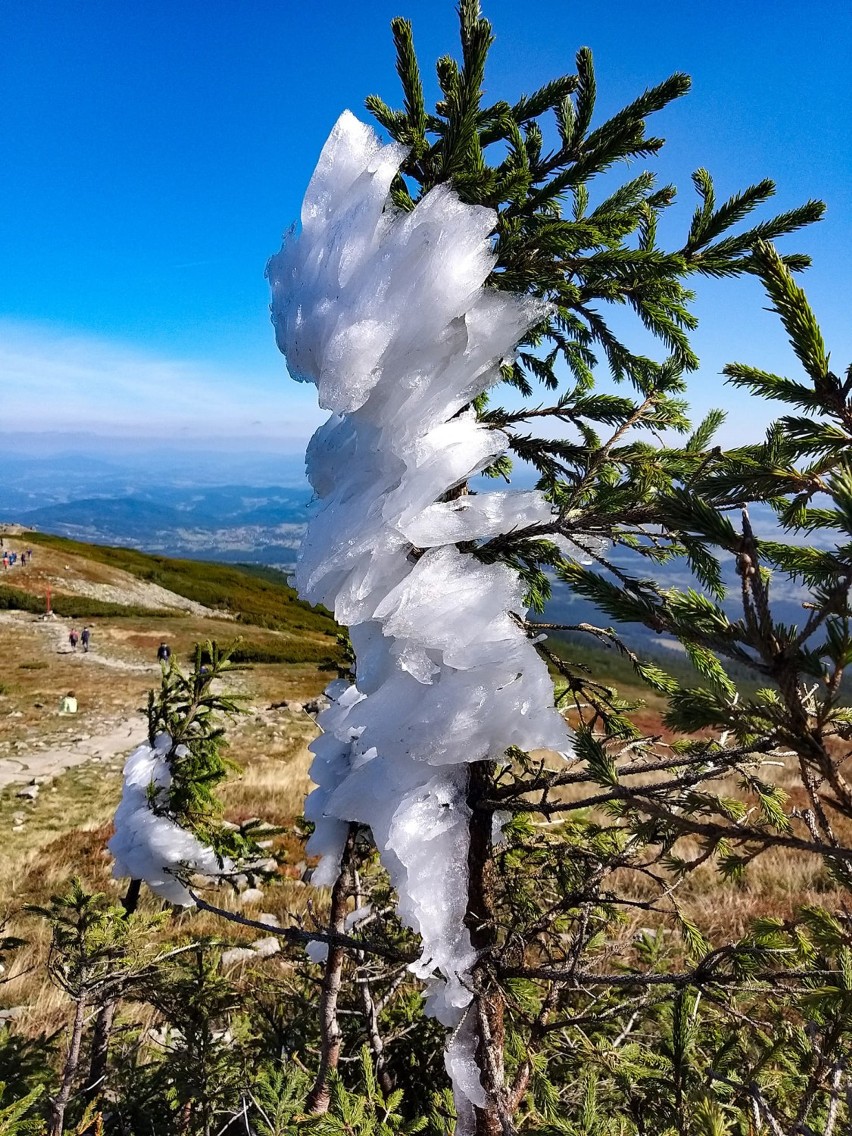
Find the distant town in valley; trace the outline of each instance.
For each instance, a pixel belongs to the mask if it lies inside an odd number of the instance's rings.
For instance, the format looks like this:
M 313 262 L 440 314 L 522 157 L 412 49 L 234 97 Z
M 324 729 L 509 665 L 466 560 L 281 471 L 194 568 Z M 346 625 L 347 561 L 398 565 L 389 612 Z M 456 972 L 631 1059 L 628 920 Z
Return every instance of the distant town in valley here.
M 122 546 L 161 555 L 227 563 L 264 565 L 288 574 L 293 570 L 313 495 L 304 475 L 304 455 L 241 450 L 133 445 L 123 454 L 119 444 L 100 439 L 72 439 L 64 448 L 39 454 L 39 445 L 28 439 L 13 444 L 0 497 L 0 521 L 95 544 Z M 683 560 L 653 565 L 625 548 L 606 551 L 607 558 L 623 570 L 640 577 L 652 576 L 662 588 L 695 584 Z M 557 582 L 543 619 L 570 626 L 585 622 L 607 627 L 612 622 L 589 602 Z M 804 590 L 779 581 L 773 597 L 778 615 L 793 625 L 802 622 Z M 643 627 L 621 627 L 625 640 L 638 647 L 668 655 L 680 645 Z M 758 537 L 774 535 L 774 522 L 769 506 L 757 506 L 750 517 Z M 732 561 L 722 566 L 724 578 L 731 589 L 728 611 L 732 619 L 739 616 L 739 591 Z M 530 471 L 521 471 L 516 481 L 525 488 L 533 483 Z M 813 533 L 809 541 L 819 547 L 820 533 Z

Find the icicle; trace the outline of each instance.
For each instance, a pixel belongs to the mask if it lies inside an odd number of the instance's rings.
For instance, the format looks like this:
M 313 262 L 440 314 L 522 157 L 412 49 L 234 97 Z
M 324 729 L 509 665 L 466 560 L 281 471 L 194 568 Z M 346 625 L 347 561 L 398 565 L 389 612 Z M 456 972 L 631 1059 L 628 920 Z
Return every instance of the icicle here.
M 294 379 L 316 383 L 320 404 L 333 413 L 309 443 L 306 471 L 319 499 L 300 552 L 295 581 L 304 599 L 327 605 L 349 629 L 357 660 L 356 687 L 330 687 L 333 704 L 317 719 L 325 734 L 313 743 L 315 788 L 305 811 L 317 826 L 309 849 L 322 857 L 313 882 L 333 883 L 350 820 L 369 825 L 399 898 L 399 914 L 422 938 L 422 956 L 411 969 L 428 983 L 427 1011 L 452 1030 L 446 1057 L 459 1111 L 459 1135 L 470 1130 L 474 1106 L 482 1106 L 469 976 L 476 957 L 464 921 L 468 895 L 469 810 L 466 801 L 468 763 L 498 757 L 508 748 L 568 750 L 570 733 L 555 707 L 549 672 L 512 614 L 523 613 L 523 587 L 507 565 L 483 564 L 455 546 L 547 522 L 551 509 L 540 492 L 498 492 L 447 499 L 448 494 L 507 450 L 507 436 L 478 422 L 470 401 L 498 380 L 500 365 L 547 309 L 541 301 L 483 287 L 495 261 L 488 239 L 496 223 L 492 210 L 464 204 L 449 186 L 435 187 L 407 214 L 389 203 L 389 189 L 405 153 L 399 145 L 383 146 L 373 132 L 347 112 L 338 120 L 324 148 L 303 203 L 301 232 L 291 231 L 268 266 L 276 339 Z

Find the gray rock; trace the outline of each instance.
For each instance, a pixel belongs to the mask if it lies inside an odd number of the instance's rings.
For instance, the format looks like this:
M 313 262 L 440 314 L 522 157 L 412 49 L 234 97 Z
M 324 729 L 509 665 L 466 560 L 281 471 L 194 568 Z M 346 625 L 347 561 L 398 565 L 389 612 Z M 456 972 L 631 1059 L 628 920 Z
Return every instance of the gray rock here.
M 229 949 L 223 952 L 221 956 L 221 967 L 226 968 L 246 961 L 256 957 L 255 951 L 250 948 L 238 947 Z
M 252 946 L 257 955 L 264 957 L 270 957 L 280 951 L 280 941 L 274 936 L 264 938 L 253 941 Z

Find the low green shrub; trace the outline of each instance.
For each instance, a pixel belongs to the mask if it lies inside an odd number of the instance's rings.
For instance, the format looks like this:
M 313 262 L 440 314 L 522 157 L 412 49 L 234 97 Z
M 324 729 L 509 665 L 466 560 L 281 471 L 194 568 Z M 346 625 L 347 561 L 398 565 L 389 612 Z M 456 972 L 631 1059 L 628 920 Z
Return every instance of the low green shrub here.
M 91 597 L 58 593 L 53 593 L 51 597 L 51 607 L 54 613 L 62 617 L 93 619 L 109 617 L 132 617 L 163 618 L 172 617 L 176 613 L 163 609 L 150 609 L 135 605 L 125 605 L 104 601 Z M 18 610 L 40 615 L 45 613 L 46 601 L 44 597 L 13 587 L 0 586 L 0 610 Z
M 296 639 L 278 644 L 267 644 L 241 643 L 228 653 L 232 662 L 243 664 L 309 664 L 318 665 L 329 664 L 335 661 L 339 653 L 336 644 Z M 208 654 L 205 650 L 202 662 L 209 663 Z
M 88 544 L 48 534 L 32 532 L 23 537 L 27 542 L 81 555 L 90 560 L 126 571 L 147 582 L 154 583 L 190 600 L 235 616 L 240 622 L 270 629 L 296 631 L 300 630 L 336 636 L 338 628 L 325 608 L 313 608 L 299 600 L 295 590 L 287 584 L 285 575 L 274 569 L 225 565 L 214 562 L 177 559 L 142 553 L 132 549 Z

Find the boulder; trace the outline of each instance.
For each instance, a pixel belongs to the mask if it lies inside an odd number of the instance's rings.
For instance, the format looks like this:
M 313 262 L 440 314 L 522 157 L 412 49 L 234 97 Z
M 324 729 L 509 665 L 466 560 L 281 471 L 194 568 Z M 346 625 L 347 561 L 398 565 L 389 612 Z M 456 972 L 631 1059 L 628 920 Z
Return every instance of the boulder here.
M 235 947 L 222 952 L 220 963 L 222 967 L 225 968 L 247 961 L 256 957 L 255 951 L 249 947 Z
M 280 943 L 277 937 L 273 936 L 269 936 L 255 941 L 251 944 L 255 953 L 261 957 L 270 957 L 280 951 Z
M 261 902 L 264 896 L 263 890 L 257 888 L 248 888 L 240 894 L 239 900 L 241 906 L 247 906 Z

